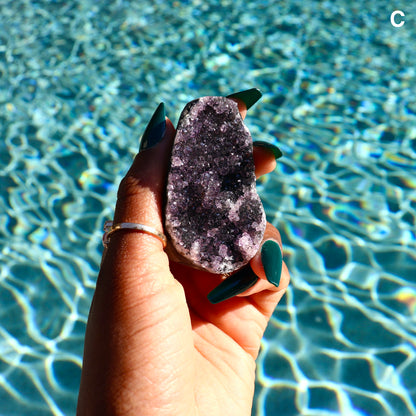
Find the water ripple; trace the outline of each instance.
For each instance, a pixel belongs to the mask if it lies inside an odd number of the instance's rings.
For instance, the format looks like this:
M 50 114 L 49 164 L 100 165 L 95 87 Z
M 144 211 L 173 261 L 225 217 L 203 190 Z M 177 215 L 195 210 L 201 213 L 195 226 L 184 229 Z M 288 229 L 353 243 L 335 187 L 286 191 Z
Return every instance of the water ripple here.
M 287 263 L 292 275 L 292 283 L 269 324 L 259 357 L 253 415 L 416 415 L 415 313 L 416 309 L 416 195 L 415 62 L 413 47 L 416 34 L 410 22 L 401 31 L 391 27 L 386 16 L 392 5 L 385 0 L 365 5 L 356 1 L 324 2 L 300 1 L 187 1 L 174 3 L 115 1 L 96 3 L 85 0 L 21 2 L 5 1 L 0 20 L 0 304 L 0 414 L 5 415 L 70 415 L 75 413 L 85 326 L 101 255 L 101 231 L 104 220 L 111 218 L 118 184 L 138 148 L 141 131 L 159 101 L 164 101 L 173 123 L 187 101 L 201 95 L 226 94 L 257 85 L 264 93 L 262 101 L 251 109 L 247 122 L 254 139 L 275 142 L 285 153 L 274 173 L 258 182 L 268 218 L 281 230 Z M 403 8 L 410 17 L 415 6 L 398 1 L 394 8 Z

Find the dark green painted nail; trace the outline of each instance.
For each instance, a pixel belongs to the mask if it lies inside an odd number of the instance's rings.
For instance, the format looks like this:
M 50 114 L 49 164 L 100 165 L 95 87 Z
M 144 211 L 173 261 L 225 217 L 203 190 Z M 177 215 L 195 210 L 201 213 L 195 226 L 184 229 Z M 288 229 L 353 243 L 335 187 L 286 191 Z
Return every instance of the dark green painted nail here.
M 283 156 L 283 155 L 280 149 L 276 146 L 267 142 L 263 141 L 254 141 L 253 144 L 255 146 L 262 147 L 272 151 L 273 155 L 274 155 L 275 159 L 278 159 Z
M 164 104 L 160 103 L 148 124 L 142 137 L 139 152 L 150 148 L 154 146 L 160 142 L 164 135 L 166 127 L 165 111 Z
M 221 302 L 237 295 L 243 292 L 253 286 L 257 282 L 258 278 L 254 273 L 249 265 L 247 265 L 237 272 L 226 279 L 222 282 L 214 289 L 207 296 L 209 301 L 214 304 Z
M 250 108 L 261 98 L 262 94 L 259 89 L 255 88 L 254 88 L 242 91 L 227 96 L 227 98 L 235 98 L 240 100 L 243 101 L 246 106 L 247 110 Z
M 282 253 L 280 247 L 278 243 L 272 240 L 267 240 L 262 246 L 261 253 L 261 257 L 264 270 L 268 281 L 277 287 L 279 285 L 281 276 L 283 259 L 282 258 Z

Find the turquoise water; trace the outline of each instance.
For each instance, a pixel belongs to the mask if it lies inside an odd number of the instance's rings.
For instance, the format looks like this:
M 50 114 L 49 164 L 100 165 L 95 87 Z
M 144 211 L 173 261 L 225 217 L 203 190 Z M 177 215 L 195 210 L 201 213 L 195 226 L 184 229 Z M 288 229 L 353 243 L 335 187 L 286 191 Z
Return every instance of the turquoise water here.
M 258 183 L 269 220 L 280 229 L 292 281 L 267 330 L 259 357 L 253 415 L 373 415 L 416 415 L 416 59 L 413 52 L 416 39 L 416 7 L 403 2 L 313 1 L 179 1 L 169 4 L 158 1 L 0 1 L 0 415 L 75 415 L 86 319 L 100 261 L 102 224 L 112 216 L 117 186 L 138 148 L 138 138 L 159 101 L 163 101 L 174 124 L 187 101 L 202 95 L 224 95 L 255 86 L 264 91 L 263 99 L 250 111 L 246 121 L 255 139 L 277 143 L 285 154 L 274 173 Z M 390 26 L 390 13 L 397 8 L 406 12 L 406 24 L 400 28 Z

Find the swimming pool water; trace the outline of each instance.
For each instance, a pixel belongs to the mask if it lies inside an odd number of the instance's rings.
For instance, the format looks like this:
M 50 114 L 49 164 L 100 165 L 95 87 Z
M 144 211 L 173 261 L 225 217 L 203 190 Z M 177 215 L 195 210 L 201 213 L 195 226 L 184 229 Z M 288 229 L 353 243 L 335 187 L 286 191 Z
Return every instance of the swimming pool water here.
M 313 1 L 176 1 L 170 4 L 159 1 L 0 1 L 0 415 L 75 415 L 86 319 L 100 262 L 102 226 L 112 215 L 117 186 L 138 148 L 138 140 L 149 117 L 161 100 L 174 124 L 187 101 L 202 95 L 224 95 L 255 86 L 265 95 L 250 111 L 246 121 L 255 139 L 276 142 L 284 153 L 274 173 L 258 182 L 268 218 L 280 229 L 293 282 L 275 313 L 266 332 L 259 357 L 253 415 L 416 415 L 415 319 L 416 315 L 416 60 L 412 49 L 416 39 L 416 7 L 403 2 Z M 397 8 L 406 12 L 406 24 L 399 29 L 390 25 L 390 13 Z

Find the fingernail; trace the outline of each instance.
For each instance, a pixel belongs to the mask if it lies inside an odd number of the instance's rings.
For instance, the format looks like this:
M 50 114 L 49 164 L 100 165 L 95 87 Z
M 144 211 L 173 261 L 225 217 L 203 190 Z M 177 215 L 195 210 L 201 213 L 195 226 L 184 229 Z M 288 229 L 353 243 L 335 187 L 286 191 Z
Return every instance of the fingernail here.
M 280 149 L 276 146 L 267 142 L 263 141 L 254 141 L 253 144 L 255 146 L 261 147 L 270 150 L 273 154 L 276 160 L 283 156 L 283 155 Z
M 139 152 L 150 148 L 154 146 L 160 142 L 164 135 L 166 127 L 165 111 L 164 104 L 160 103 L 148 124 L 142 137 Z
M 254 273 L 249 265 L 247 265 L 237 272 L 226 279 L 222 282 L 214 289 L 207 296 L 209 301 L 214 304 L 221 302 L 237 295 L 243 292 L 253 286 L 257 282 L 258 278 Z
M 235 98 L 240 100 L 243 101 L 246 106 L 247 110 L 250 108 L 261 98 L 262 94 L 259 89 L 255 88 L 254 88 L 242 91 L 227 96 L 227 98 Z
M 262 245 L 261 252 L 261 257 L 264 270 L 268 281 L 277 287 L 280 283 L 281 274 L 282 270 L 282 252 L 278 243 L 272 240 L 268 240 Z

